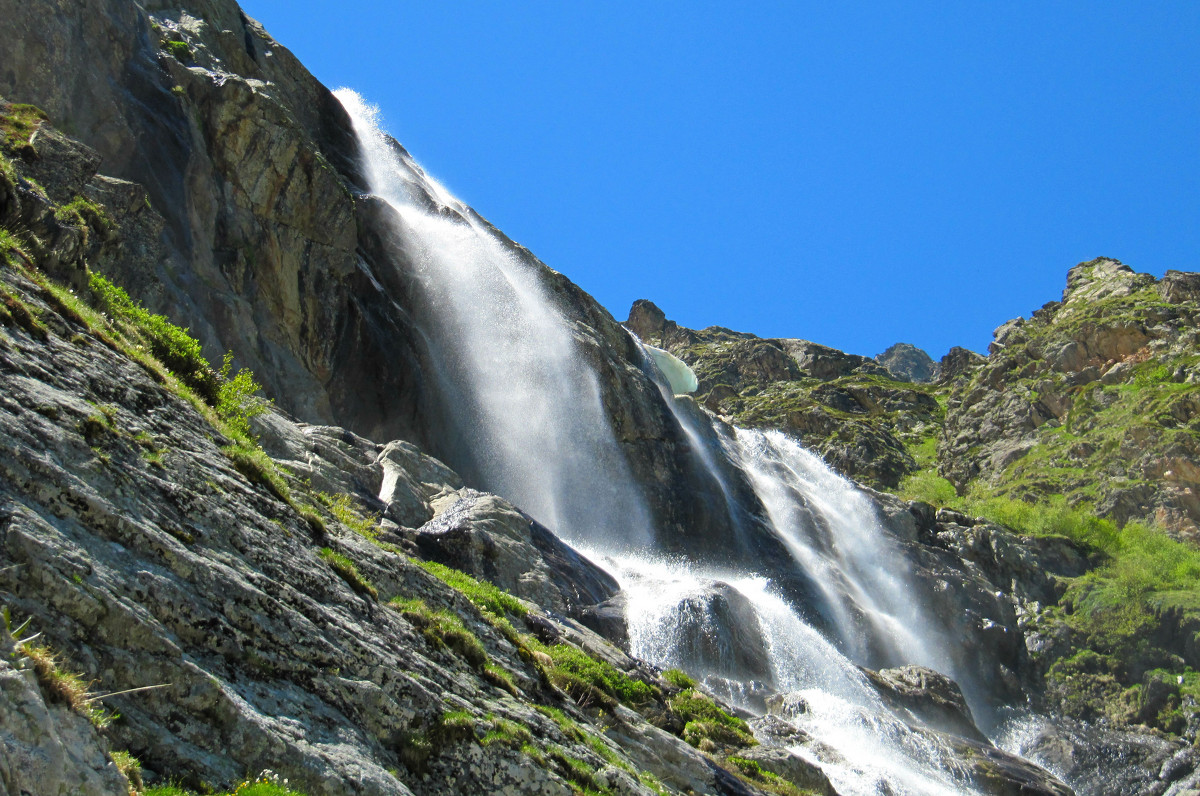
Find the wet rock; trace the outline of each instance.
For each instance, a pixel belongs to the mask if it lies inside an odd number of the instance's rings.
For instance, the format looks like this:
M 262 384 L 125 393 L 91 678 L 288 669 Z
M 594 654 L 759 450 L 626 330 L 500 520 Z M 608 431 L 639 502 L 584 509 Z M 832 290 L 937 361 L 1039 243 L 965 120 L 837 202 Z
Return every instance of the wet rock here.
M 903 667 L 873 671 L 868 669 L 863 671 L 882 696 L 897 710 L 908 716 L 911 721 L 921 723 L 935 730 L 982 742 L 986 740 L 975 724 L 974 720 L 958 685 L 948 677 L 925 667 L 910 665 Z

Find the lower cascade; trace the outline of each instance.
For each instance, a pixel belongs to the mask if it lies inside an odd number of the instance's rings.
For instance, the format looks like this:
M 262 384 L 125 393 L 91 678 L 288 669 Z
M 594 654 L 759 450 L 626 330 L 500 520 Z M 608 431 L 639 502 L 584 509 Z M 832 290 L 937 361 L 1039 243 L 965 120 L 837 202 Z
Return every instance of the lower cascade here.
M 790 750 L 823 770 L 839 794 L 954 794 L 979 792 L 946 735 L 905 722 L 890 708 L 866 669 L 918 665 L 951 677 L 961 685 L 978 722 L 991 725 L 985 689 L 956 658 L 867 495 L 785 434 L 724 426 L 682 394 L 696 390 L 696 378 L 683 362 L 661 350 L 642 348 L 641 370 L 658 385 L 666 414 L 690 446 L 689 456 L 717 487 L 734 543 L 752 537 L 791 558 L 746 555 L 736 564 L 681 541 L 671 553 L 661 548 L 646 501 L 617 440 L 587 342 L 562 312 L 544 273 L 515 257 L 495 233 L 428 176 L 380 129 L 374 110 L 350 90 L 337 93 L 355 123 L 372 192 L 392 209 L 397 239 L 395 257 L 415 268 L 422 327 L 439 364 L 438 389 L 448 409 L 446 436 L 457 441 L 444 452 L 451 466 L 511 501 L 610 572 L 622 589 L 630 653 L 656 666 L 681 668 L 704 681 L 708 688 L 748 713 L 787 721 Z M 794 586 L 780 584 L 779 572 L 790 573 Z

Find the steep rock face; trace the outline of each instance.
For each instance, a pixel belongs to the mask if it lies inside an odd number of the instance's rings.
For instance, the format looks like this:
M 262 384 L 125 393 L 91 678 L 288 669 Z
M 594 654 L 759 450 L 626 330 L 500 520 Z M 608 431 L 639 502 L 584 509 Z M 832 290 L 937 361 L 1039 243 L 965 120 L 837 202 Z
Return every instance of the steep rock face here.
M 903 475 L 918 467 L 907 447 L 934 433 L 940 422 L 941 410 L 931 388 L 893 380 L 882 365 L 865 357 L 845 353 L 810 341 L 791 339 L 763 339 L 717 327 L 698 331 L 681 328 L 650 301 L 640 299 L 632 306 L 626 326 L 648 343 L 666 348 L 693 368 L 699 381 L 696 397 L 707 409 L 741 426 L 781 428 L 793 434 L 845 475 L 875 486 L 895 488 Z
M 1002 492 L 1033 497 L 1064 493 L 1072 503 L 1084 501 L 1120 523 L 1133 519 L 1154 522 L 1187 538 L 1196 538 L 1200 511 L 1200 471 L 1192 464 L 1200 454 L 1200 429 L 1196 428 L 1200 399 L 1196 366 L 1200 309 L 1192 289 L 1195 275 L 1175 272 L 1160 282 L 1113 260 L 1100 259 L 1072 267 L 1062 302 L 1051 302 L 1028 319 L 1014 319 L 998 329 L 988 359 L 963 369 L 953 382 L 939 455 L 941 473 L 961 489 L 977 478 Z
M 181 4 L 108 0 L 96 7 L 3 1 L 0 37 L 20 44 L 0 70 L 0 93 L 43 106 L 56 122 L 95 149 L 105 172 L 125 181 L 93 178 L 84 192 L 113 210 L 121 246 L 93 259 L 95 267 L 111 275 L 151 308 L 191 328 L 215 362 L 226 349 L 258 374 L 279 406 L 308 422 L 335 423 L 372 439 L 406 439 L 452 465 L 477 487 L 481 480 L 473 465 L 469 428 L 456 428 L 438 383 L 438 363 L 426 346 L 427 317 L 387 203 L 366 194 L 351 123 L 339 102 L 230 0 L 199 0 Z M 538 274 L 575 335 L 581 353 L 598 372 L 606 410 L 666 547 L 685 552 L 734 533 L 715 484 L 644 370 L 640 352 L 613 318 L 582 290 L 493 229 L 511 255 Z M 472 220 L 491 226 L 467 208 Z M 34 141 L 29 160 L 39 160 Z
M 387 544 L 351 531 L 333 512 L 316 521 L 300 501 L 322 497 L 294 475 L 288 501 L 249 480 L 219 446 L 230 441 L 174 389 L 155 363 L 129 360 L 113 337 L 37 281 L 38 273 L 9 262 L 0 272 L 9 306 L 26 309 L 17 321 L 8 309 L 0 336 L 0 600 L 89 680 L 107 691 L 146 690 L 104 699 L 123 718 L 105 730 L 109 742 L 140 757 L 149 776 L 229 787 L 250 771 L 273 769 L 310 794 L 434 794 L 453 786 L 480 792 L 569 793 L 584 780 L 630 794 L 650 794 L 637 773 L 648 768 L 671 789 L 717 794 L 719 775 L 698 751 L 629 710 L 619 732 L 644 738 L 637 769 L 582 709 L 547 681 L 539 661 L 462 595 Z M 442 499 L 461 487 L 454 473 L 403 443 L 379 446 L 338 428 L 296 426 L 276 415 L 259 425 L 306 478 L 352 499 L 375 490 L 391 516 L 437 520 Z M 43 771 L 22 757 L 24 748 L 66 757 L 40 784 L 64 781 L 75 793 L 117 793 L 125 787 L 81 716 L 51 718 L 29 689 L 28 676 L 2 663 L 0 679 L 12 708 L 0 721 L 18 784 Z M 652 680 L 634 661 L 596 635 L 564 619 L 523 607 L 529 632 Z M 529 558 L 529 575 L 510 574 L 534 594 L 547 591 L 546 562 Z M 429 610 L 456 617 L 447 642 L 433 634 Z M 525 743 L 549 750 L 541 765 L 529 766 Z M 386 519 L 373 531 L 383 538 L 403 527 Z M 475 530 L 481 536 L 495 531 L 486 515 Z M 24 733 L 15 724 L 22 716 L 39 725 Z M 557 706 L 565 715 L 537 711 L 538 705 Z M 509 740 L 483 742 L 493 730 Z

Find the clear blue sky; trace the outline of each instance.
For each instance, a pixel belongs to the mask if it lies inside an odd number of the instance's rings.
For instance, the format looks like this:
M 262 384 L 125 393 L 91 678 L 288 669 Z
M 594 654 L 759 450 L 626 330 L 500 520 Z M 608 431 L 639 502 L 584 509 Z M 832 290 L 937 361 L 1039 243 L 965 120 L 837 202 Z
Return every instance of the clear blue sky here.
M 1115 256 L 1140 271 L 1200 270 L 1200 2 L 1027 2 L 759 2 L 407 2 L 246 0 L 242 5 L 331 88 L 350 86 L 381 107 L 388 128 L 432 174 L 507 233 L 595 296 L 620 320 L 635 298 L 650 298 L 685 326 L 721 325 L 766 336 L 802 337 L 868 356 L 899 340 L 917 344 L 938 358 L 955 343 L 983 351 L 995 326 L 1059 297 L 1069 266 L 1098 255 Z

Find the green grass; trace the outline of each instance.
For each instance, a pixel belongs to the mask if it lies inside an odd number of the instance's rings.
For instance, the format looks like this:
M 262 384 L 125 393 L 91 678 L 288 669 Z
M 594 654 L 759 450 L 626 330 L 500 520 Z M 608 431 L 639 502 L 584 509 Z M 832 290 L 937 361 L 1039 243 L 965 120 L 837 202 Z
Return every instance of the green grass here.
M 478 580 L 460 571 L 433 561 L 415 561 L 420 567 L 465 596 L 481 610 L 503 618 L 507 613 L 521 618 L 527 615 L 528 609 L 520 600 L 492 584 Z
M 387 604 L 418 629 L 432 646 L 437 649 L 448 648 L 473 667 L 484 671 L 489 659 L 485 649 L 476 635 L 466 628 L 460 617 L 446 610 L 432 610 L 423 600 L 395 597 Z M 496 680 L 505 681 L 499 671 L 491 674 Z M 511 677 L 507 682 L 511 684 Z
M 571 645 L 557 644 L 549 647 L 529 637 L 528 642 L 530 647 L 549 656 L 553 664 L 546 668 L 546 676 L 556 686 L 564 690 L 580 704 L 608 707 L 613 700 L 635 707 L 649 702 L 656 697 L 655 689 L 645 682 L 630 677 L 607 662 L 591 657 L 585 652 Z
M 680 669 L 676 668 L 672 668 L 663 672 L 662 679 L 671 685 L 681 689 L 694 689 L 697 684 L 694 678 L 693 678 Z
M 726 759 L 726 768 L 743 780 L 768 793 L 780 796 L 812 796 L 814 792 L 806 789 L 802 789 L 779 776 L 762 768 L 760 764 L 756 761 L 736 756 L 731 756 Z
M 28 144 L 33 134 L 41 123 L 47 121 L 49 117 L 45 112 L 33 105 L 14 103 L 5 109 L 0 115 L 0 135 L 7 146 L 12 147 L 17 147 Z
M 318 553 L 318 557 L 329 564 L 332 569 L 355 591 L 364 596 L 368 596 L 374 599 L 378 599 L 378 591 L 365 576 L 361 574 L 354 562 L 344 555 L 334 551 L 328 547 L 323 547 Z
M 668 702 L 669 707 L 685 721 L 684 740 L 703 751 L 712 751 L 719 745 L 738 747 L 752 746 L 758 744 L 745 721 L 730 714 L 706 696 L 693 689 L 688 689 L 670 698 Z
M 481 744 L 485 747 L 497 744 L 506 746 L 515 750 L 519 750 L 523 747 L 533 743 L 533 735 L 525 725 L 506 719 L 488 716 L 492 724 L 481 740 Z
M 232 791 L 227 791 L 214 794 L 214 796 L 307 796 L 303 792 L 290 789 L 277 782 L 261 781 L 246 781 L 239 785 Z M 195 792 L 173 785 L 167 785 L 149 788 L 143 792 L 143 796 L 198 796 Z
M 163 365 L 211 406 L 217 406 L 221 388 L 219 375 L 203 355 L 200 343 L 188 333 L 187 329 L 176 326 L 164 316 L 151 313 L 132 299 L 124 290 L 101 275 L 93 272 L 89 274 L 89 285 L 96 305 L 105 312 L 130 335 L 138 339 Z
M 361 512 L 350 495 L 344 494 L 335 495 L 323 492 L 314 492 L 313 495 L 318 502 L 327 508 L 334 518 L 355 533 L 373 542 L 378 541 L 379 515 L 369 515 Z
M 258 446 L 248 441 L 238 441 L 221 449 L 235 469 L 253 483 L 264 487 L 269 492 L 280 500 L 291 505 L 293 504 L 290 487 L 273 460 Z

